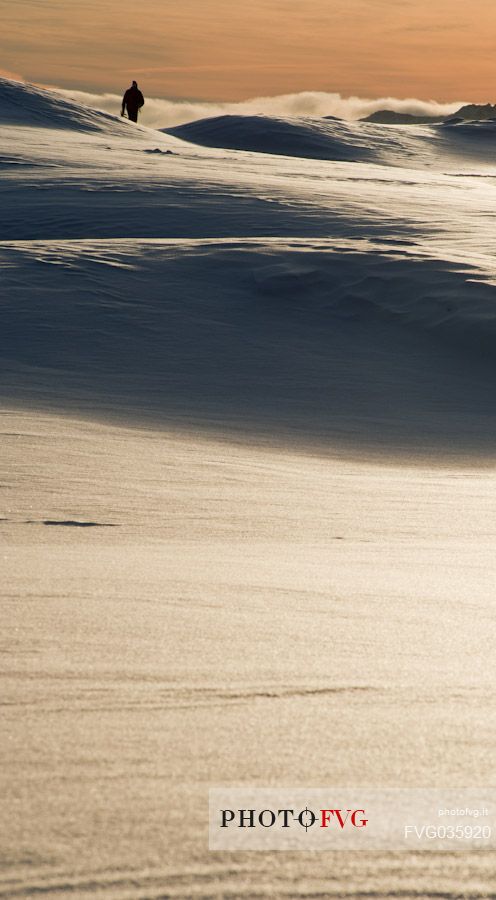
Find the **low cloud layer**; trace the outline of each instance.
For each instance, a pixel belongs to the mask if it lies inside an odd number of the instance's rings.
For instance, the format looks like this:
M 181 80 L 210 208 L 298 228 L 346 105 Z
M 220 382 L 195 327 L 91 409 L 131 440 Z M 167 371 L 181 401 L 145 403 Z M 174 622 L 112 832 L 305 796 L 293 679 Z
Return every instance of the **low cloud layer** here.
M 271 97 L 261 97 L 238 103 L 214 103 L 179 101 L 147 98 L 141 119 L 142 124 L 156 128 L 166 128 L 204 118 L 226 114 L 261 114 L 277 116 L 319 116 L 333 115 L 343 119 L 354 120 L 367 116 L 378 110 L 385 109 L 417 115 L 431 115 L 435 116 L 450 115 L 462 105 L 463 101 L 448 104 L 412 99 L 381 98 L 373 100 L 356 97 L 343 98 L 340 94 L 319 92 L 304 92 Z M 75 91 L 60 91 L 66 96 L 74 99 L 82 104 L 115 114 L 120 112 L 121 98 L 114 94 L 93 94 Z

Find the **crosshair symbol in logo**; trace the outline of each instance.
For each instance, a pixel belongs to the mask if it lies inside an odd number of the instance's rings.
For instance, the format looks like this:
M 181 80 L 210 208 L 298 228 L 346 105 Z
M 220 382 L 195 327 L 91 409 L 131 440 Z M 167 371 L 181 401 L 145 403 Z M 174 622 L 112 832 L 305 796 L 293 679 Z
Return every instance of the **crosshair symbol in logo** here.
M 315 820 L 315 814 L 306 807 L 300 814 L 299 819 L 300 823 L 304 828 L 307 833 L 309 828 L 314 824 Z M 306 823 L 304 820 L 305 816 L 307 819 Z M 310 819 L 310 821 L 307 820 Z

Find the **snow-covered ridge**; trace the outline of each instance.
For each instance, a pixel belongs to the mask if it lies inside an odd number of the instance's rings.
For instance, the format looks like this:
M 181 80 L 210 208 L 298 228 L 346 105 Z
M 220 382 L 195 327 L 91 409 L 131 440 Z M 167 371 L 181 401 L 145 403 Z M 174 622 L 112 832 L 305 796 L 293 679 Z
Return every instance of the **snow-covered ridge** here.
M 0 125 L 11 125 L 29 127 L 99 132 L 123 133 L 124 125 L 118 118 L 107 113 L 85 107 L 63 96 L 57 92 L 22 82 L 18 82 L 0 77 Z
M 273 117 L 266 115 L 222 115 L 163 130 L 163 134 L 204 147 L 254 152 L 336 162 L 357 162 L 417 168 L 440 167 L 457 157 L 465 162 L 472 160 L 492 166 L 494 160 L 493 145 L 496 129 L 496 121 L 473 122 L 453 121 L 442 125 L 418 127 L 383 126 L 365 122 L 349 122 L 331 116 L 322 118 L 304 117 Z M 0 125 L 30 127 L 88 133 L 104 133 L 135 138 L 143 131 L 140 127 L 131 128 L 118 117 L 83 105 L 56 91 L 0 77 Z
M 363 162 L 391 166 L 420 167 L 446 165 L 446 159 L 441 160 L 440 155 L 474 159 L 492 164 L 494 160 L 493 142 L 496 135 L 496 121 L 470 122 L 454 121 L 447 124 L 424 126 L 386 126 L 363 122 L 350 122 L 331 117 L 320 118 L 304 117 L 283 118 L 260 115 L 250 116 L 224 115 L 166 129 L 166 133 L 203 146 L 334 161 Z

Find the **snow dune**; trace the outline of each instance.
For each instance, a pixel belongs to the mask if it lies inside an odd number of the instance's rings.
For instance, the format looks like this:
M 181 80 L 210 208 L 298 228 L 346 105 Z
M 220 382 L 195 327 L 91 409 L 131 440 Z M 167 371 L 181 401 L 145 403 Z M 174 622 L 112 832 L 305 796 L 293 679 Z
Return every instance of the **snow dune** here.
M 3 366 L 7 397 L 25 400 L 37 395 L 43 405 L 124 416 L 165 418 L 182 427 L 202 427 L 313 445 L 384 454 L 434 453 L 492 455 L 493 381 L 490 354 L 495 338 L 496 324 L 491 288 L 475 283 L 460 291 L 461 274 L 383 247 L 373 253 L 324 241 L 288 244 L 280 241 L 189 241 L 33 242 L 0 247 L 0 263 L 4 271 L 0 322 L 7 351 Z M 411 297 L 410 281 L 424 294 Z
M 471 160 L 492 166 L 494 162 L 493 145 L 496 132 L 496 122 L 456 122 L 437 125 L 404 127 L 376 125 L 364 122 L 350 122 L 331 117 L 320 118 L 304 117 L 273 117 L 265 115 L 223 115 L 165 129 L 167 133 L 202 146 L 335 161 L 373 163 L 388 166 L 399 166 L 407 168 L 445 167 L 452 156 L 465 165 Z
M 493 866 L 490 852 L 431 853 L 229 856 L 209 854 L 206 843 L 207 790 L 215 784 L 474 786 L 491 783 L 494 736 L 494 509 L 496 269 L 493 234 L 496 185 L 487 127 L 408 130 L 312 120 L 216 120 L 164 135 L 79 106 L 51 92 L 3 80 L 0 84 L 0 345 L 3 579 L 5 646 L 1 662 L 5 726 L 0 769 L 0 896 L 146 898 L 226 896 L 424 897 L 491 896 Z
M 1 106 L 0 121 L 3 125 L 12 125 L 24 127 L 41 127 L 49 129 L 64 129 L 94 132 L 107 131 L 111 133 L 121 134 L 125 133 L 119 119 L 104 112 L 87 109 L 74 101 L 65 98 L 58 93 L 21 82 L 13 81 L 0 77 L 0 102 Z

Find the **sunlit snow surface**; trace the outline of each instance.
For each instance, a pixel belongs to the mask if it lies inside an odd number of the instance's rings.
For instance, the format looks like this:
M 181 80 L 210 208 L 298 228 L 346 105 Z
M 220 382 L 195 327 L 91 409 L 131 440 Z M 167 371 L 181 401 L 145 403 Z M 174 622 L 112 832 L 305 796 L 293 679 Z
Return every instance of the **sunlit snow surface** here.
M 317 120 L 212 121 L 190 126 L 189 140 L 240 147 L 210 149 L 75 106 L 53 94 L 0 81 L 0 203 L 2 454 L 0 530 L 3 587 L 0 896 L 145 898 L 172 897 L 491 897 L 494 890 L 494 860 L 483 851 L 452 854 L 227 855 L 208 853 L 207 789 L 217 784 L 489 787 L 494 779 L 495 336 L 495 125 L 400 129 Z

